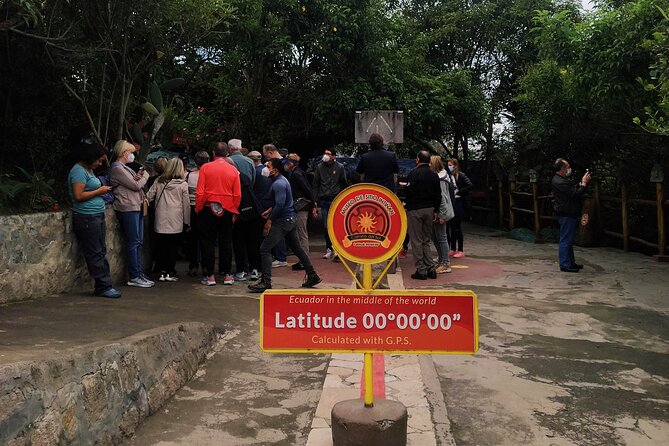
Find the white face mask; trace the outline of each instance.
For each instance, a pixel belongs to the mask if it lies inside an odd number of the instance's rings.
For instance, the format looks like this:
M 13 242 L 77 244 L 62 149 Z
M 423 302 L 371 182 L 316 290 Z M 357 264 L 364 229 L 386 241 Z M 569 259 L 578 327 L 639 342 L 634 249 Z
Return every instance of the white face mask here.
M 572 169 L 570 168 L 568 168 L 566 172 L 566 176 L 568 177 L 571 176 L 572 172 Z
M 264 177 L 269 177 L 270 175 L 270 171 L 268 167 L 266 165 L 261 171 L 261 175 Z
M 324 163 L 328 163 L 331 159 L 329 155 L 325 154 L 324 154 L 322 158 L 322 160 Z
M 455 172 L 454 171 L 454 166 L 450 165 L 448 167 L 448 171 L 451 173 Z
M 127 162 L 130 163 L 134 162 L 135 158 L 135 157 L 134 153 L 130 153 L 127 157 Z

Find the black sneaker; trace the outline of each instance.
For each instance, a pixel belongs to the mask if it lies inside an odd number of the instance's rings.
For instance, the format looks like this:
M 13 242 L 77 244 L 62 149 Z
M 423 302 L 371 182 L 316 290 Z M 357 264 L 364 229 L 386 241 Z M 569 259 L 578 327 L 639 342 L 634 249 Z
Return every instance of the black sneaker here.
M 436 279 L 437 277 L 436 269 L 430 269 L 432 270 L 428 270 L 427 274 L 427 278 L 432 279 Z
M 302 284 L 302 287 L 307 288 L 311 288 L 318 284 L 322 282 L 322 280 L 318 275 L 314 273 L 315 274 L 309 275 L 307 276 Z
M 417 271 L 410 276 L 412 279 L 419 280 L 427 280 L 427 275 L 423 273 L 420 273 Z
M 291 267 L 293 271 L 298 271 L 303 270 L 305 269 L 301 262 L 300 262 L 293 264 L 292 267 Z
M 271 284 L 268 284 L 262 281 L 252 284 L 248 285 L 249 292 L 250 291 L 254 293 L 261 293 L 269 289 L 271 289 Z

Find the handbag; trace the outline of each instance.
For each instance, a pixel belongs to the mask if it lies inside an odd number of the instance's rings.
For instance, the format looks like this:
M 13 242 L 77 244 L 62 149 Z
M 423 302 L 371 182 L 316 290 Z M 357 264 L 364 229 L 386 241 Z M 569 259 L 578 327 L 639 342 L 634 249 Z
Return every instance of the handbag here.
M 297 212 L 302 211 L 308 208 L 311 203 L 311 201 L 306 198 L 302 197 L 301 197 L 294 201 L 294 210 Z

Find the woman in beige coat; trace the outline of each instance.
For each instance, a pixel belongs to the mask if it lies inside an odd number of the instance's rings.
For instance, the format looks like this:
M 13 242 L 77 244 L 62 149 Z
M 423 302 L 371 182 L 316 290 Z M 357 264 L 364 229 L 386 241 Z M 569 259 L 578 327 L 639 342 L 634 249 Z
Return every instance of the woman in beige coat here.
M 188 191 L 188 184 L 184 178 L 185 174 L 183 163 L 179 158 L 172 158 L 168 162 L 164 172 L 154 183 L 149 190 L 147 196 L 149 200 L 154 202 L 155 214 L 154 228 L 155 232 L 155 249 L 156 269 L 161 271 L 159 281 L 177 281 L 178 277 L 175 269 L 177 252 L 183 232 L 188 230 L 190 225 L 190 205 Z

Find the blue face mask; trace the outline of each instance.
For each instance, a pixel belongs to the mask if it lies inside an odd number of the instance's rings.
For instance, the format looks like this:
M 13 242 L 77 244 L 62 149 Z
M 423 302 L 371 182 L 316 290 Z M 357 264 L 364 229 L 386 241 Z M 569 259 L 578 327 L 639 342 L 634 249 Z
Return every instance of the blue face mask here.
M 451 173 L 455 172 L 454 171 L 454 166 L 448 166 L 448 171 Z

